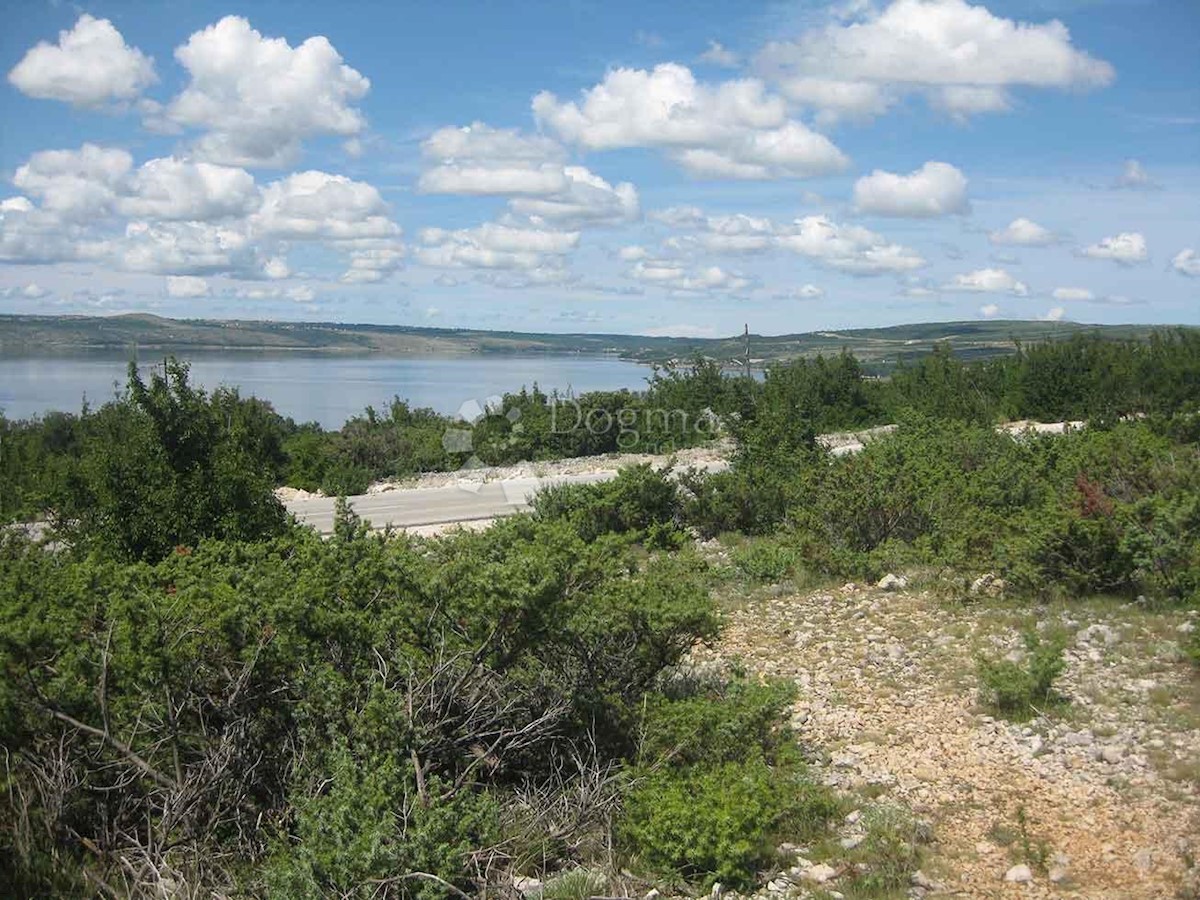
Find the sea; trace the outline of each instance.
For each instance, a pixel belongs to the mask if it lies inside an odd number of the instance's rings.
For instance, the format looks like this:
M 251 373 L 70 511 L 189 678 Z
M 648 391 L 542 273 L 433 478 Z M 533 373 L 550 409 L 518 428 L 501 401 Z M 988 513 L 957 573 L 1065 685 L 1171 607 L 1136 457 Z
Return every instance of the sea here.
M 314 422 L 333 430 L 371 405 L 382 412 L 396 396 L 416 407 L 427 407 L 450 415 L 473 403 L 484 407 L 490 399 L 526 386 L 573 396 L 593 390 L 644 389 L 651 367 L 615 358 L 575 355 L 344 356 L 288 353 L 210 352 L 176 354 L 189 364 L 191 381 L 209 390 L 223 385 L 270 402 L 277 412 L 298 422 Z M 0 356 L 0 412 L 9 419 L 31 418 L 52 411 L 79 412 L 84 402 L 96 408 L 123 391 L 129 359 L 119 353 L 85 353 L 68 355 Z M 145 374 L 164 361 L 142 353 L 138 366 Z

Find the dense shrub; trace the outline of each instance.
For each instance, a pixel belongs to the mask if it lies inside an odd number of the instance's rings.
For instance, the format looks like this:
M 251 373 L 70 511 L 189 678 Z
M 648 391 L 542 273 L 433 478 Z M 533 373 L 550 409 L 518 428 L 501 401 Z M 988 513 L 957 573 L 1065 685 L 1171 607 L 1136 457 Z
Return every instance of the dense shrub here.
M 164 373 L 153 373 L 147 385 L 131 365 L 127 396 L 86 415 L 76 455 L 67 462 L 64 475 L 48 496 L 58 534 L 77 547 L 92 547 L 126 559 L 160 559 L 175 546 L 189 546 L 208 536 L 234 540 L 258 540 L 282 533 L 285 522 L 284 510 L 271 492 L 283 463 L 282 449 L 270 424 L 269 411 L 256 401 L 243 400 L 234 392 L 222 388 L 210 396 L 188 385 L 186 366 L 168 360 Z
M 678 490 L 671 477 L 669 469 L 657 470 L 648 464 L 625 467 L 612 480 L 595 483 L 558 484 L 544 488 L 533 498 L 531 506 L 535 517 L 542 520 L 566 521 L 584 540 L 591 542 L 603 534 L 625 534 L 635 539 L 649 538 L 652 545 L 677 545 L 677 527 L 681 511 Z
M 446 893 L 439 881 L 400 877 L 418 870 L 469 890 L 499 839 L 499 812 L 515 792 L 557 777 L 557 760 L 575 753 L 609 766 L 635 753 L 639 710 L 664 670 L 676 665 L 695 641 L 712 638 L 718 623 L 694 557 L 678 553 L 648 560 L 617 539 L 586 542 L 566 524 L 517 517 L 489 531 L 425 544 L 369 535 L 347 520 L 328 541 L 302 530 L 265 543 L 203 541 L 152 565 L 42 551 L 10 535 L 0 545 L 0 728 L 7 763 L 0 806 L 0 852 L 6 860 L 3 894 L 78 895 L 90 876 L 131 893 L 160 889 L 158 877 L 200 893 L 261 893 L 268 885 L 288 896 L 420 896 Z
M 756 872 L 772 860 L 779 840 L 806 840 L 822 834 L 839 809 L 831 793 L 808 778 L 785 717 L 794 689 L 781 684 L 754 684 L 738 678 L 727 685 L 685 682 L 673 697 L 654 697 L 644 712 L 635 781 L 618 828 L 621 841 L 638 865 L 657 876 L 709 886 L 714 880 L 736 888 L 752 886 Z
M 800 555 L 796 549 L 778 540 L 769 538 L 750 539 L 730 551 L 730 559 L 735 567 L 751 578 L 766 581 L 779 581 L 796 573 Z
M 746 761 L 679 770 L 665 769 L 649 774 L 630 794 L 621 827 L 621 836 L 641 866 L 660 876 L 707 885 L 715 881 L 737 888 L 752 887 L 755 873 L 774 859 L 774 849 L 781 836 L 806 838 L 820 833 L 838 808 L 828 792 L 790 768 L 772 768 L 759 758 Z

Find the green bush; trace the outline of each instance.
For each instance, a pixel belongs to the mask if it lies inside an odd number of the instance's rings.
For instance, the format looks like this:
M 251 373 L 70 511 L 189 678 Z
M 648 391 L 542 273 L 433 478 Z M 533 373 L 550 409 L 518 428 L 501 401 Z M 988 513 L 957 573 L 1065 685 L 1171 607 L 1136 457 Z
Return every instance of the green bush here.
M 795 696 L 794 685 L 779 681 L 760 683 L 738 675 L 729 680 L 702 684 L 698 687 L 685 682 L 673 687 L 669 681 L 663 692 L 652 697 L 647 702 L 640 731 L 639 759 L 643 764 L 668 762 L 674 765 L 714 765 L 751 759 L 764 759 L 772 764 L 796 762 L 795 736 L 786 724 L 789 707 Z
M 1045 639 L 1032 629 L 1024 632 L 1025 659 L 1019 663 L 1004 659 L 992 659 L 982 655 L 977 657 L 977 672 L 985 702 L 1001 714 L 1016 719 L 1026 719 L 1060 700 L 1053 688 L 1054 682 L 1067 666 L 1062 656 L 1067 642 L 1061 636 Z
M 653 531 L 653 543 L 662 546 L 672 546 L 678 543 L 672 535 L 679 521 L 679 500 L 676 486 L 669 476 L 669 469 L 657 470 L 647 463 L 623 468 L 609 481 L 586 484 L 561 484 L 543 488 L 532 500 L 531 507 L 535 518 L 545 521 L 562 521 L 567 523 L 586 541 L 593 541 L 605 534 L 626 534 L 640 539 Z
M 800 555 L 797 550 L 777 540 L 767 539 L 752 539 L 741 545 L 734 547 L 730 553 L 730 559 L 735 566 L 749 577 L 759 580 L 776 582 L 795 574 L 800 560 Z
M 756 873 L 771 860 L 779 840 L 806 839 L 821 834 L 838 809 L 830 791 L 809 780 L 786 716 L 795 691 L 791 685 L 776 682 L 761 684 L 736 675 L 731 681 L 685 680 L 666 683 L 664 695 L 649 698 L 645 704 L 634 780 L 617 830 L 623 846 L 642 867 L 655 876 L 709 885 L 714 881 L 741 888 L 753 884 Z
M 658 876 L 709 885 L 715 881 L 738 889 L 753 886 L 756 873 L 773 859 L 777 842 L 784 837 L 804 839 L 820 834 L 839 808 L 827 790 L 810 782 L 793 767 L 773 768 L 761 759 L 679 769 L 665 768 L 646 775 L 629 794 L 618 834 L 639 864 Z
M 265 542 L 203 541 L 153 564 L 41 550 L 14 536 L 0 538 L 0 739 L 7 760 L 0 839 L 5 885 L 27 896 L 70 896 L 86 893 L 85 874 L 121 886 L 131 865 L 145 863 L 197 894 L 262 894 L 267 881 L 286 896 L 373 895 L 382 881 L 418 869 L 473 891 L 476 861 L 498 837 L 497 809 L 558 776 L 560 760 L 580 756 L 602 772 L 636 753 L 640 712 L 664 672 L 676 666 L 696 641 L 715 637 L 718 622 L 695 556 L 685 553 L 648 558 L 621 539 L 586 542 L 567 525 L 518 515 L 485 532 L 429 542 L 369 535 L 352 521 L 339 522 L 331 540 L 300 529 Z M 390 889 L 397 896 L 440 896 L 439 882 L 421 878 Z M 53 780 L 39 761 L 55 759 Z

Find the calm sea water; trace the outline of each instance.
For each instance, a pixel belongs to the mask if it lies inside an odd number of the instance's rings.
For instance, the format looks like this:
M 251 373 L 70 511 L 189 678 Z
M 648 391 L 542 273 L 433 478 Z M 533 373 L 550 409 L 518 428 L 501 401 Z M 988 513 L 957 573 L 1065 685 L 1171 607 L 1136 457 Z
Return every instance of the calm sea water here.
M 430 407 L 442 413 L 455 413 L 464 401 L 475 400 L 481 404 L 489 397 L 536 383 L 544 390 L 582 391 L 644 388 L 650 368 L 617 359 L 570 356 L 418 357 L 397 358 L 278 355 L 223 353 L 182 355 L 191 365 L 192 381 L 210 389 L 222 385 L 238 387 L 243 395 L 269 400 L 277 411 L 298 421 L 317 421 L 325 428 L 335 428 L 370 405 L 383 410 L 394 395 L 406 399 L 415 406 Z M 78 412 L 84 397 L 94 407 L 112 398 L 125 380 L 127 360 L 121 355 L 88 354 L 76 356 L 0 357 L 0 410 L 11 419 L 25 418 L 52 410 Z M 154 363 L 143 355 L 142 369 Z

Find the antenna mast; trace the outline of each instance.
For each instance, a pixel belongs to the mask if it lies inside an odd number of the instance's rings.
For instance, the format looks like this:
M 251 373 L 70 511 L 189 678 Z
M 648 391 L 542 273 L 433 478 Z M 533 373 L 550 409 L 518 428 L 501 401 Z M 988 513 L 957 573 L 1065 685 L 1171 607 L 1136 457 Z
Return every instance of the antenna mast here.
M 744 371 L 747 378 L 751 378 L 751 369 L 750 344 L 748 328 L 748 323 L 744 323 Z

